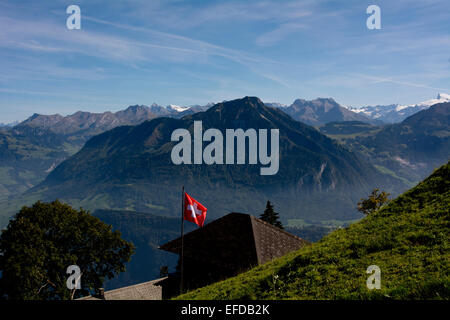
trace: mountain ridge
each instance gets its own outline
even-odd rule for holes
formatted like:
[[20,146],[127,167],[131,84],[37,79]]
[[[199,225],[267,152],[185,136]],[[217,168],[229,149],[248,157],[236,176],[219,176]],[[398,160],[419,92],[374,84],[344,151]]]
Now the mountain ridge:
[[340,105],[332,98],[318,98],[313,100],[296,99],[290,106],[281,106],[282,110],[297,120],[313,126],[319,126],[330,122],[347,121],[359,121],[374,124],[381,124],[382,122],[370,118],[364,115],[356,113]]
[[142,105],[133,105],[116,112],[109,111],[101,113],[78,111],[65,117],[59,114],[49,115],[34,114],[27,119],[12,126],[0,127],[0,200],[10,197],[15,194],[19,194],[41,182],[58,164],[81,149],[85,142],[93,136],[122,125],[137,125],[147,120],[165,116],[178,118],[209,108],[210,104],[203,106],[197,105],[178,111],[154,104],[149,107]]
[[[344,148],[315,129],[293,119],[279,109],[267,107],[257,97],[246,98],[219,103],[205,111],[186,116],[180,119],[160,118],[147,121],[137,126],[121,126],[91,138],[80,151],[53,170],[42,184],[30,190],[27,194],[37,193],[45,199],[70,195],[73,203],[81,204],[85,207],[97,203],[99,197],[110,206],[120,209],[127,205],[138,212],[153,207],[155,213],[169,216],[178,210],[177,197],[182,184],[194,192],[194,198],[205,199],[204,205],[211,208],[211,215],[217,217],[233,210],[252,211],[262,206],[268,198],[280,198],[275,202],[280,211],[285,211],[285,217],[303,215],[313,216],[319,220],[325,217],[357,217],[354,206],[360,194],[369,190],[377,180],[381,184],[387,177],[378,173],[375,169]],[[186,128],[192,133],[194,121],[202,120],[204,130],[211,128],[224,129],[275,128],[280,129],[280,171],[274,176],[259,176],[259,165],[172,165],[170,158],[170,152],[175,143],[170,140],[172,132],[179,128]],[[299,198],[306,207],[304,213],[297,210]]]
[[413,181],[419,181],[431,173],[433,169],[441,165],[450,159],[450,102],[436,104],[426,109],[412,115],[408,117],[400,123],[387,125],[372,135],[358,137],[346,141],[346,145],[351,149],[370,158],[373,163],[393,171],[397,174]]
[[387,105],[367,106],[363,106],[358,108],[354,107],[348,107],[348,109],[354,112],[365,115],[372,119],[380,120],[386,123],[400,123],[408,117],[420,111],[427,109],[433,105],[440,103],[450,102],[450,95],[443,93],[438,93],[437,98],[428,100],[420,103],[407,105],[395,104]]

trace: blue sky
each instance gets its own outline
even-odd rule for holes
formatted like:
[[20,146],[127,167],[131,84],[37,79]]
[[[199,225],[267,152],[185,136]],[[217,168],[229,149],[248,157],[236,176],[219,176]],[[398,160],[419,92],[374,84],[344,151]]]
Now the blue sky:
[[[22,120],[34,113],[49,114],[70,114],[78,110],[97,112],[123,109],[129,105],[150,103],[188,105],[222,101],[250,95],[260,97],[263,101],[289,104],[297,98],[334,97],[340,104],[353,106],[396,103],[409,104],[434,98],[438,92],[450,93],[450,2],[446,0],[397,1],[327,0],[269,1],[209,1],[95,0],[78,1],[48,0],[38,1],[2,0],[0,6],[0,122]],[[81,7],[81,30],[67,30],[66,25],[66,8],[73,3]],[[381,7],[381,30],[368,30],[366,26],[366,9],[371,3]]]

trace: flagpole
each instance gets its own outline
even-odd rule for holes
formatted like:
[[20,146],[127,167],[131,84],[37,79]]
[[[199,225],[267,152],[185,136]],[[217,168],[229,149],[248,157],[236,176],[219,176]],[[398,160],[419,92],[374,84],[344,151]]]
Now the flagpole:
[[184,202],[185,196],[184,185],[182,188],[182,196],[181,225],[181,246],[180,265],[180,293],[181,295],[183,291],[184,271],[184,222]]

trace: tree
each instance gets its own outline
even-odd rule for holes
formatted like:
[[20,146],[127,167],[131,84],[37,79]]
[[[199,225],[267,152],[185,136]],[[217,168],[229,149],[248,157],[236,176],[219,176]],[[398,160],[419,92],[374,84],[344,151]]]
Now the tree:
[[279,220],[279,215],[278,213],[274,211],[273,206],[270,202],[271,201],[267,201],[266,208],[264,212],[260,217],[260,219],[273,225],[281,229],[284,229],[280,221]]
[[357,203],[358,207],[358,211],[362,212],[362,213],[367,215],[371,214],[379,209],[390,201],[390,199],[388,199],[389,193],[384,192],[386,191],[378,192],[381,191],[377,188],[373,190],[368,199],[361,199],[361,201]]
[[[112,231],[112,227],[106,224],[83,209],[75,210],[69,206],[58,201],[50,203],[43,203],[39,201],[31,207],[23,207],[8,224],[7,229],[3,230],[0,237],[0,297],[8,299],[52,300],[76,298],[93,293],[103,286],[104,278],[111,278],[125,270],[125,264],[134,252],[134,245],[122,239],[119,231]],[[69,265],[78,265],[81,271],[81,290],[72,291],[67,288],[66,282],[70,275],[66,273]]]

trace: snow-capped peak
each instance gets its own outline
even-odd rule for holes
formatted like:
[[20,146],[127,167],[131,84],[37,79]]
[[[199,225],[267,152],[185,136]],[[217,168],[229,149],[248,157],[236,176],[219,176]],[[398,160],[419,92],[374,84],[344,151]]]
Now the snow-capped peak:
[[397,112],[407,108],[411,106],[407,105],[397,105],[395,109]]
[[450,95],[448,94],[442,93],[438,93],[437,98],[438,99],[433,99],[422,102],[417,105],[418,106],[423,106],[428,107],[439,103],[450,102]]
[[442,93],[438,93],[437,99],[440,100],[445,100],[450,101],[450,95],[448,94]]
[[413,114],[422,110],[424,110],[436,104],[441,103],[450,102],[450,94],[443,93],[439,93],[436,99],[432,99],[415,104],[405,105],[398,104],[370,106],[364,106],[359,108],[353,107],[346,107],[350,110],[357,113],[361,113],[373,119],[377,119],[389,123],[394,123],[403,121],[404,119]]
[[176,105],[171,104],[166,108],[172,110],[173,110],[177,112],[181,112],[185,111],[189,109],[189,107],[184,107]]

